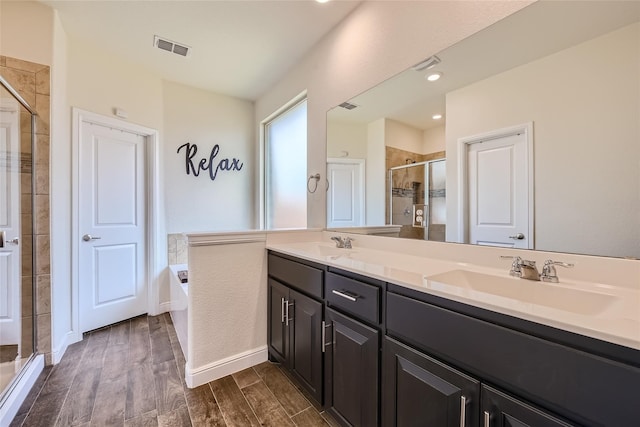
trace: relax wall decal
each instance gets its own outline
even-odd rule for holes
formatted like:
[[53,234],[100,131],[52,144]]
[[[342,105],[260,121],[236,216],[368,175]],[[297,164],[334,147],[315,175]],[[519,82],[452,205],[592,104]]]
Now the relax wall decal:
[[177,152],[178,154],[183,148],[185,153],[185,167],[187,175],[193,174],[195,177],[199,176],[201,171],[208,170],[210,179],[215,180],[219,171],[238,171],[242,170],[243,164],[240,159],[232,158],[223,158],[216,160],[220,150],[219,144],[214,145],[208,158],[201,158],[197,164],[194,164],[194,158],[197,154],[198,148],[196,144],[186,143],[178,147]]

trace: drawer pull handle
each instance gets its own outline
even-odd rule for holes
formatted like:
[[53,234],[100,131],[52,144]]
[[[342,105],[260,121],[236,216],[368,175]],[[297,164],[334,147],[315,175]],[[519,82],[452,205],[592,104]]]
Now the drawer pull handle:
[[326,343],[326,328],[330,328],[334,325],[330,324],[327,325],[325,321],[322,321],[321,338],[322,344],[321,349],[322,347],[322,353],[326,353],[326,346],[328,346],[332,345],[332,341],[331,343]]
[[460,427],[465,427],[466,425],[466,407],[467,401],[465,396],[464,395],[459,399],[461,400],[460,419]]
[[484,411],[484,427],[490,427],[490,414],[488,411]]
[[352,294],[348,293],[345,291],[332,290],[332,293],[353,302],[356,302],[359,296],[359,295]]

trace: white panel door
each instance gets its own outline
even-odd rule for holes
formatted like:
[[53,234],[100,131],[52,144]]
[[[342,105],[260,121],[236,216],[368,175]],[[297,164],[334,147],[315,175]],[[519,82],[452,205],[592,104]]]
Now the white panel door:
[[145,137],[136,134],[84,121],[81,126],[81,135],[79,151],[79,239],[79,312],[81,333],[136,316],[147,312],[146,255],[145,241],[146,227],[145,199],[146,195],[145,170]]
[[19,113],[16,109],[0,109],[0,230],[3,234],[3,241],[0,250],[0,345],[11,345],[20,344],[21,305],[20,301],[21,283],[21,253],[19,243],[21,233],[20,222],[20,172]]
[[533,236],[528,236],[530,228],[529,191],[528,151],[525,133],[518,133],[468,145],[469,233],[470,243],[483,245],[518,248],[533,248]]
[[363,168],[364,160],[354,159],[329,159],[327,165],[327,173],[329,184],[327,199],[327,227],[351,227],[364,225],[364,185]]

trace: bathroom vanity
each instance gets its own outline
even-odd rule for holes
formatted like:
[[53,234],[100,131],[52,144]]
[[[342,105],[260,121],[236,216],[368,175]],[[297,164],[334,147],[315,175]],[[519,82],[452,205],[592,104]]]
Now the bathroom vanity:
[[418,267],[413,259],[403,265],[393,263],[394,253],[360,248],[356,250],[337,249],[324,242],[268,245],[268,347],[270,360],[281,362],[301,388],[305,389],[318,406],[326,408],[342,425],[365,426],[427,425],[432,426],[628,426],[636,424],[640,413],[637,406],[640,396],[640,332],[637,313],[638,293],[637,289],[585,288],[566,283],[554,284],[517,279],[467,264],[424,259]]

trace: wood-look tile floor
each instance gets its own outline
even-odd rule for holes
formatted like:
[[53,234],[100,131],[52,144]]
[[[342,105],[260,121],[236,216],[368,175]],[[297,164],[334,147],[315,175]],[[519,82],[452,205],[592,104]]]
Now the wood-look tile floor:
[[267,362],[190,390],[184,382],[184,358],[169,314],[156,316],[142,316],[86,334],[83,341],[70,345],[58,366],[46,366],[10,426],[194,426],[327,426],[336,424],[326,413],[320,413],[288,379],[278,365]]

